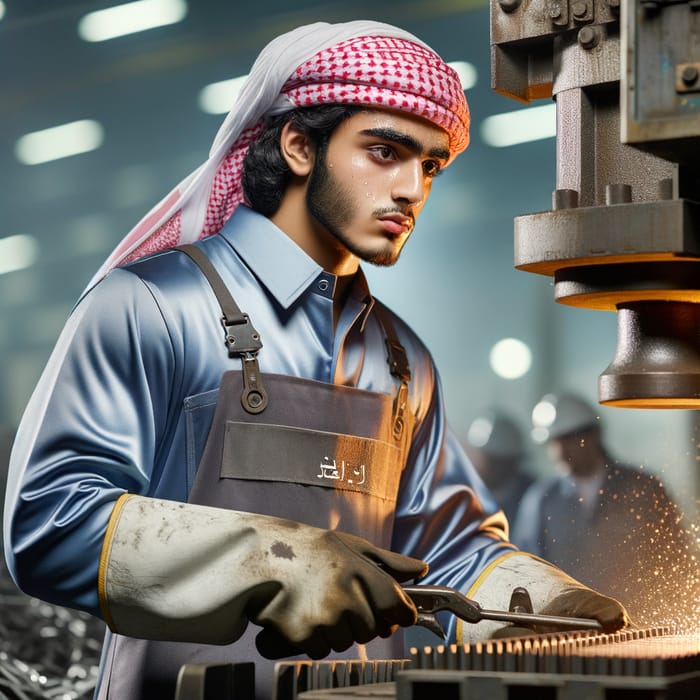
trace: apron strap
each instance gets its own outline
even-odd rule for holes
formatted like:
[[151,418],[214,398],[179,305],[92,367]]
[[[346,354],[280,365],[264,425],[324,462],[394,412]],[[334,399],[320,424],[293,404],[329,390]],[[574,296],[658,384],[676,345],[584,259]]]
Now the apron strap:
[[[254,414],[262,412],[268,404],[268,397],[263,385],[256,354],[262,347],[262,341],[247,315],[241,311],[215,267],[206,254],[198,247],[192,244],[183,244],[175,248],[188,256],[200,269],[209,283],[219,303],[223,314],[221,322],[224,329],[225,341],[230,357],[241,357],[243,366],[243,391],[241,397],[241,403],[247,412]],[[402,439],[405,427],[405,417],[408,410],[408,383],[411,378],[411,371],[406,353],[387,314],[381,312],[378,316],[386,335],[385,342],[390,373],[400,381],[399,388],[394,401],[393,422],[393,436],[398,442]]]
[[386,337],[385,342],[387,350],[390,373],[400,381],[399,388],[394,401],[393,422],[393,435],[396,441],[401,441],[405,428],[405,417],[408,410],[409,399],[408,384],[411,378],[411,372],[409,362],[404,348],[401,344],[388,314],[378,313],[379,320],[384,329]]
[[221,319],[229,357],[240,357],[242,361],[243,375],[243,390],[241,396],[241,404],[246,411],[253,414],[261,413],[269,403],[267,393],[264,389],[257,359],[257,355],[262,346],[261,338],[247,315],[241,311],[215,267],[206,254],[199,248],[191,243],[175,247],[189,257],[200,269],[209,283],[220,305],[223,315]]

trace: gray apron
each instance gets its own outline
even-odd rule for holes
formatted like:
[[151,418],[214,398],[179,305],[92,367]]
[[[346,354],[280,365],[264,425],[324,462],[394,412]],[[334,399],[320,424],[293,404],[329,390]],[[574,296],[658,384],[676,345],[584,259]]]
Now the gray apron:
[[[242,366],[223,373],[214,415],[188,498],[188,502],[275,516],[362,536],[382,548],[390,548],[398,489],[412,435],[414,417],[408,406],[409,369],[406,357],[387,318],[380,319],[386,335],[388,369],[397,379],[396,396],[277,374],[260,374],[256,356],[262,344],[249,318],[241,313],[212,264],[197,247],[183,245],[181,249],[201,267],[222,306],[225,335],[231,357],[241,357]],[[186,663],[230,663],[255,661],[256,698],[270,700],[275,662],[260,657],[254,642],[260,628],[250,623],[244,635],[232,644],[224,646],[149,641],[114,635],[108,651],[99,700],[173,700],[179,668]],[[381,659],[403,658],[403,636],[399,631],[388,639],[376,639],[363,647],[368,658]],[[359,658],[357,646],[326,658]]]

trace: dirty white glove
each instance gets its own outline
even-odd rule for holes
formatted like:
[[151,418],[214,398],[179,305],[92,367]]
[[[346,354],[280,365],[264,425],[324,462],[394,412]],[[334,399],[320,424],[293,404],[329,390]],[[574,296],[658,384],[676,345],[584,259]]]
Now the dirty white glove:
[[414,624],[417,610],[397,583],[423,575],[428,567],[421,561],[378,548],[362,538],[273,517],[126,494],[116,503],[105,540],[100,568],[99,587],[103,616],[112,630],[125,635],[147,639],[216,644],[227,644],[239,638],[250,620],[265,627],[258,646],[268,656],[303,652],[315,658],[348,648],[354,642],[364,643],[377,636],[388,636],[396,627]]
[[[600,622],[605,632],[611,632],[627,626],[630,622],[627,612],[621,603],[586,586],[549,562],[524,552],[514,552],[506,555],[487,568],[468,593],[468,597],[478,602],[483,609],[507,611],[513,590],[517,587],[524,587],[529,593],[533,608],[533,612],[558,616],[592,618]],[[474,624],[458,621],[456,631],[458,643],[523,634],[532,634],[534,631],[495,621],[484,621]],[[537,632],[545,632],[565,629],[561,627],[547,629],[538,625]]]

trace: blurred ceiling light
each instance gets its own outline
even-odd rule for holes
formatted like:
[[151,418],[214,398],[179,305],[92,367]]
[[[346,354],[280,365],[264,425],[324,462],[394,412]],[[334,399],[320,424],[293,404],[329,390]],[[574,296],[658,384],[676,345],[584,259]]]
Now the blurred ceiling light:
[[492,348],[489,355],[489,359],[491,367],[495,374],[506,379],[515,379],[520,377],[527,373],[531,366],[532,356],[530,348],[523,342],[514,338],[504,338],[496,343]]
[[535,442],[541,444],[547,441],[549,434],[549,430],[556,417],[556,408],[553,402],[544,397],[541,401],[536,404],[532,411],[532,422],[534,427],[531,432],[531,436]]
[[15,146],[15,155],[20,162],[29,165],[34,165],[75,155],[95,150],[100,147],[104,139],[104,133],[101,124],[93,120],[80,120],[39,131],[26,134],[18,139]]
[[477,81],[477,71],[474,65],[465,61],[456,61],[454,62],[448,62],[448,65],[452,67],[457,73],[462,84],[463,90],[468,90],[475,86]]
[[10,272],[26,268],[34,264],[38,256],[39,248],[38,242],[34,237],[23,234],[19,234],[0,239],[0,274],[4,274]]
[[0,0],[0,20],[4,17],[6,8],[5,5],[5,3]]
[[220,114],[227,113],[232,107],[236,100],[241,88],[248,75],[244,75],[231,79],[212,83],[204,87],[200,92],[198,98],[198,106],[204,112],[210,114]]
[[[224,114],[231,110],[248,75],[238,77],[209,84],[200,91],[198,98],[198,108],[208,114]],[[448,63],[458,74],[462,83],[464,90],[468,90],[476,84],[477,76],[476,68],[468,62],[459,61]]]
[[480,131],[482,140],[488,145],[496,147],[504,147],[549,138],[556,136],[556,105],[552,103],[546,105],[528,108],[490,116],[483,120]]
[[88,13],[81,18],[78,25],[78,35],[86,41],[95,42],[103,41],[122,36],[176,23],[184,19],[188,11],[186,0],[138,0],[134,2],[122,4]]

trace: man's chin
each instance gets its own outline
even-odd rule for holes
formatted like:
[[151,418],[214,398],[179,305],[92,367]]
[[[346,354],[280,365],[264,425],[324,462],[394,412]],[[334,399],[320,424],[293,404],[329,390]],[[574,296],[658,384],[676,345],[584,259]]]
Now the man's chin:
[[363,254],[359,254],[360,259],[375,266],[382,267],[389,267],[394,265],[399,259],[401,251],[393,249],[390,251],[370,252],[366,252]]
[[366,259],[366,262],[378,267],[390,267],[394,265],[398,261],[398,257],[387,258],[385,257],[375,257]]

